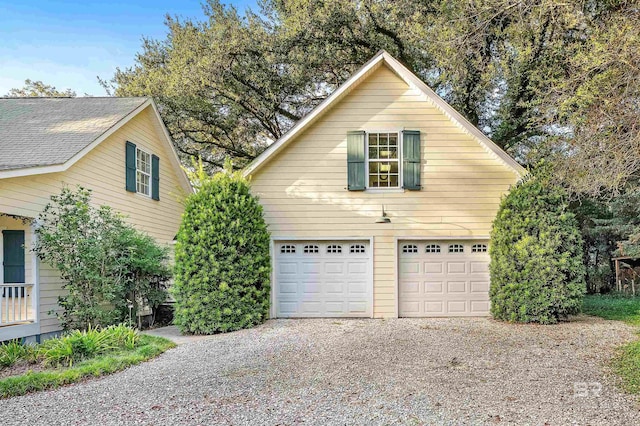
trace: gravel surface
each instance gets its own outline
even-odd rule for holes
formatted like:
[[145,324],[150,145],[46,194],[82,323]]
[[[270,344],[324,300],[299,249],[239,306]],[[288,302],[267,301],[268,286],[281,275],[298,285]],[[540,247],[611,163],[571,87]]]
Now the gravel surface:
[[[273,320],[260,327],[184,344],[152,361],[117,374],[52,391],[0,401],[3,425],[127,425],[131,424],[256,425],[451,425],[474,424],[561,425],[640,425],[640,414],[636,399],[618,392],[605,366],[616,346],[635,337],[633,329],[623,324],[581,316],[571,322],[556,326],[510,325],[483,319],[318,320]],[[589,384],[585,393],[580,383]]]

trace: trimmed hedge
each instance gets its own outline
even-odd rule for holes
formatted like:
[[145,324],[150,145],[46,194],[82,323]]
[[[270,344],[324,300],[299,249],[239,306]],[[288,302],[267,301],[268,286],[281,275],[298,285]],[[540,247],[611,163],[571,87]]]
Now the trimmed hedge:
[[516,185],[502,201],[491,232],[490,262],[491,285],[490,292],[492,316],[497,319],[515,322],[536,322],[544,324],[556,323],[560,319],[579,312],[585,290],[585,269],[582,259],[582,239],[575,216],[568,211],[565,191],[544,175],[530,176]]
[[256,197],[251,195],[248,182],[238,173],[220,172],[209,178],[201,169],[196,178],[197,192],[187,198],[181,226],[177,238],[175,258],[175,283],[171,290],[176,301],[175,306],[174,322],[183,333],[198,334],[210,334],[247,328],[262,323],[268,318],[271,263],[269,254],[270,238],[263,216],[263,210]]

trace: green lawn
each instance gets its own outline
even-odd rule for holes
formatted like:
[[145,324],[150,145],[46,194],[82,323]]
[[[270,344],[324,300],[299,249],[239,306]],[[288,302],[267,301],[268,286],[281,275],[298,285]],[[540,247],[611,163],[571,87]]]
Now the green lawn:
[[[635,326],[640,327],[640,297],[627,297],[615,295],[590,295],[585,297],[583,308],[584,313],[600,317],[611,320],[619,320]],[[623,386],[628,392],[636,394],[640,393],[640,339],[620,347],[618,352],[612,361],[612,366],[615,372],[622,378]]]

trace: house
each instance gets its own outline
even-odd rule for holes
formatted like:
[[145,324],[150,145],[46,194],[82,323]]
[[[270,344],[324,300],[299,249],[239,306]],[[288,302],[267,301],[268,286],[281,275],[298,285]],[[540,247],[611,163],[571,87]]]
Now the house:
[[57,271],[39,261],[31,250],[34,240],[34,220],[50,200],[51,195],[60,193],[63,185],[80,185],[93,191],[93,202],[99,205],[106,204],[127,216],[127,221],[153,237],[161,244],[170,244],[177,232],[183,210],[179,197],[192,189],[181,167],[171,140],[152,100],[147,98],[86,98],[24,98],[0,99],[0,256],[4,263],[0,271],[0,341],[16,338],[36,338],[60,331],[59,320],[49,312],[58,308],[57,300],[63,284]]
[[377,317],[484,316],[489,314],[489,234],[501,197],[526,171],[398,61],[384,51],[375,56],[329,97],[254,161],[244,173],[252,178],[252,191],[260,197],[272,237],[272,317]]

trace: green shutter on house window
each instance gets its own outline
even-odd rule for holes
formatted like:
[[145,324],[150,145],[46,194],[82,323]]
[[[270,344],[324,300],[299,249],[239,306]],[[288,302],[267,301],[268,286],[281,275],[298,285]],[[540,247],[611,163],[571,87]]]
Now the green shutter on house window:
[[403,134],[403,188],[410,190],[421,190],[421,166],[420,143],[420,131],[406,130],[402,132]]
[[151,191],[153,200],[159,200],[159,157],[155,155],[152,155],[152,187]]
[[132,192],[136,192],[136,145],[128,141],[126,143],[126,191]]
[[366,187],[365,151],[365,131],[349,131],[347,135],[347,150],[348,172],[348,190],[353,191],[363,191]]

